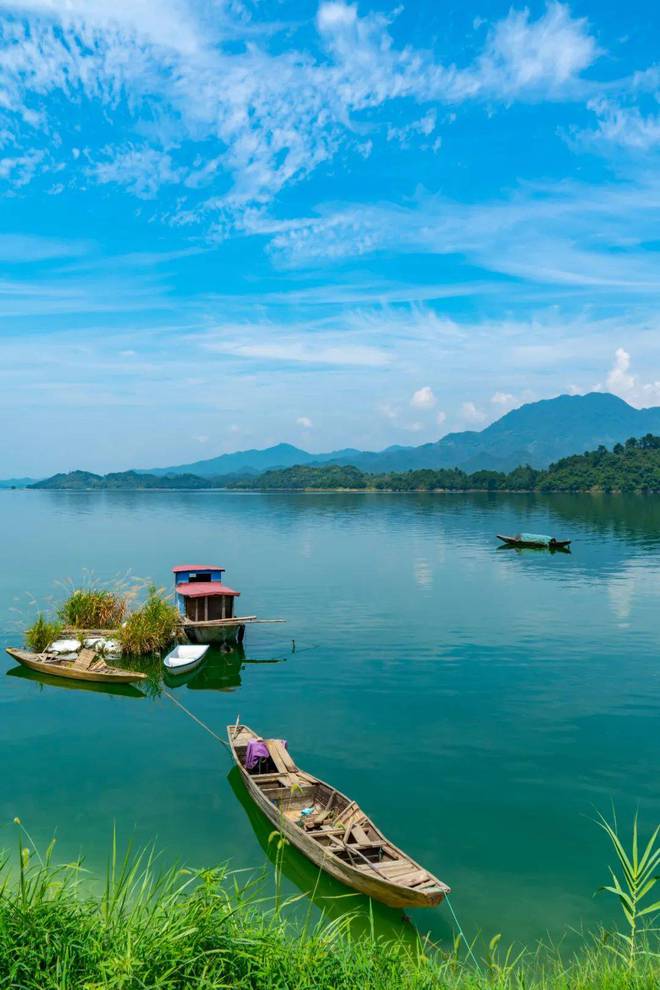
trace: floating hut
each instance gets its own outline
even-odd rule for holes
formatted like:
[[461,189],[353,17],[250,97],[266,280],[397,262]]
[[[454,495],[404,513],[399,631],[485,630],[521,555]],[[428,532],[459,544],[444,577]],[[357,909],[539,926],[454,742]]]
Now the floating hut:
[[173,568],[176,604],[182,619],[182,629],[188,639],[196,643],[213,643],[231,641],[243,642],[246,623],[257,621],[255,616],[234,616],[235,601],[241,594],[223,582],[224,568],[216,566],[177,565]]

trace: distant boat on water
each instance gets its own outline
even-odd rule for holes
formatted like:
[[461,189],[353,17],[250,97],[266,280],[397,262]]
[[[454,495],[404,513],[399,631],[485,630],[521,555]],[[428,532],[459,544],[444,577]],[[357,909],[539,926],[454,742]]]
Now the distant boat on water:
[[497,534],[497,539],[507,546],[521,548],[531,548],[555,550],[570,552],[570,548],[571,540],[558,540],[554,537],[548,536],[543,534],[523,533],[510,536]]

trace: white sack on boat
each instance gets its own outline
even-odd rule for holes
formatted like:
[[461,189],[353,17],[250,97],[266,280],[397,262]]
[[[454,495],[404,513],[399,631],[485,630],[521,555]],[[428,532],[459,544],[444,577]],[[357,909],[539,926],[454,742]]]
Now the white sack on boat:
[[80,641],[75,639],[63,639],[61,640],[57,640],[49,645],[46,652],[54,653],[58,654],[76,652],[80,650],[82,645]]

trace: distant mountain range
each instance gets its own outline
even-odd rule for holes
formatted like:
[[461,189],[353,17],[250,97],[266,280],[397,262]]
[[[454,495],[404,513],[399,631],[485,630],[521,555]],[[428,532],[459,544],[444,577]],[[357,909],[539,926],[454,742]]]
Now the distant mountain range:
[[21,478],[12,478],[0,480],[0,489],[21,488],[27,487],[35,482],[36,479],[27,477],[23,477]]
[[509,471],[521,464],[542,468],[563,457],[595,448],[602,444],[608,448],[632,436],[640,437],[648,433],[660,434],[660,407],[637,409],[610,393],[590,393],[585,395],[563,396],[524,405],[510,412],[483,430],[448,434],[437,442],[415,446],[391,446],[378,453],[347,449],[315,454],[285,443],[262,450],[247,450],[181,465],[146,470],[142,472],[156,476],[188,474],[209,478],[243,474],[259,474],[272,469],[331,463],[351,465],[370,473],[428,468],[458,467],[467,472],[485,469]]
[[[229,482],[238,478],[296,466],[351,465],[366,473],[398,472],[428,468],[437,470],[456,467],[468,473],[483,470],[510,471],[521,464],[540,469],[564,457],[604,446],[608,448],[631,437],[640,437],[650,433],[660,436],[660,407],[637,409],[610,393],[590,393],[582,396],[563,396],[524,405],[510,412],[483,430],[452,433],[435,442],[416,446],[391,446],[377,453],[348,448],[324,453],[312,453],[285,443],[261,450],[247,450],[180,465],[116,473],[104,477],[81,471],[48,479],[35,487],[61,488],[196,487],[203,479]],[[0,487],[25,486],[31,479],[16,479],[0,483]]]

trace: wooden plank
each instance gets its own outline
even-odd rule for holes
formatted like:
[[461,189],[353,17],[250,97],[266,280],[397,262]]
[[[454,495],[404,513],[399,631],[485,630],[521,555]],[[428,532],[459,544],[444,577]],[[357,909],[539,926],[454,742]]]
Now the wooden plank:
[[281,740],[275,739],[265,739],[264,741],[269,751],[272,761],[280,772],[288,773],[297,771],[297,767],[287,752]]
[[351,801],[344,809],[343,811],[338,814],[336,819],[338,823],[346,824],[351,817],[355,812],[358,807],[356,801]]
[[360,824],[354,824],[350,830],[355,837],[357,841],[360,845],[369,845],[370,843],[369,837]]
[[306,830],[310,830],[314,829],[324,822],[329,817],[331,813],[329,809],[324,809],[309,816],[304,825]]

